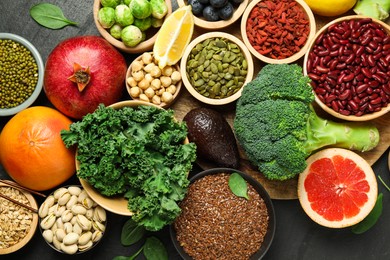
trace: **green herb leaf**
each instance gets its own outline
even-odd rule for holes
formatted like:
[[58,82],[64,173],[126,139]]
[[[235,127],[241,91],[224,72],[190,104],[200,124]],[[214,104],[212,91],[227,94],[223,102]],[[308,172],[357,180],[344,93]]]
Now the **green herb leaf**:
[[139,225],[134,221],[130,219],[125,222],[125,223],[122,228],[121,237],[121,241],[122,245],[127,246],[129,246],[141,240],[145,233],[145,229],[144,227]]
[[127,257],[128,256],[117,256],[112,259],[114,260],[133,260],[140,254],[143,249],[143,247],[141,247],[136,253],[131,256]]
[[229,178],[229,186],[231,190],[236,196],[241,197],[248,199],[249,199],[247,191],[247,184],[245,180],[240,174],[236,173],[232,173]]
[[381,192],[378,196],[376,203],[373,209],[368,215],[368,216],[359,223],[353,226],[352,228],[352,232],[356,234],[361,234],[365,232],[375,225],[375,224],[381,215],[382,213],[382,201],[383,195]]
[[151,236],[153,237],[148,237],[144,245],[144,250],[143,252],[147,260],[168,260],[168,254],[164,245],[158,238]]
[[62,11],[58,6],[48,3],[40,3],[31,7],[30,12],[31,17],[38,23],[43,26],[52,29],[59,29],[64,27],[68,25],[77,25],[77,23],[69,20],[65,17]]

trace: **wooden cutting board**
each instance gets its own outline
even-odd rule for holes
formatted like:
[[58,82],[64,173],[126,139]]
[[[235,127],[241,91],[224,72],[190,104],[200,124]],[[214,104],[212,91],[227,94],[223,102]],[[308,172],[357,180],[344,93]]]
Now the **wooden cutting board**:
[[[241,160],[239,170],[245,172],[253,177],[263,185],[268,192],[272,199],[278,199],[285,200],[297,198],[297,178],[285,181],[271,181],[265,178],[246,158],[241,148],[239,147]],[[192,109],[198,107],[208,107],[216,110],[222,113],[230,125],[232,125],[235,114],[235,103],[227,106],[210,106],[200,102],[193,98],[185,88],[182,88],[180,96],[177,100],[171,107],[175,112],[176,119],[182,120],[185,115]],[[372,165],[377,161],[390,145],[390,113],[379,118],[371,121],[379,130],[381,139],[379,145],[373,150],[363,153],[358,153]],[[236,21],[238,22],[220,31],[224,31],[232,34],[242,39],[240,32],[240,20]],[[329,18],[316,16],[317,31],[327,23],[336,18],[337,17]],[[202,169],[209,169],[217,166],[201,160],[196,161]],[[260,70],[265,64],[253,57],[255,65],[255,77]],[[193,38],[208,31],[197,27],[195,27]],[[318,111],[319,107],[316,107],[319,114],[323,117],[336,121],[338,120],[332,117],[324,112]],[[303,57],[297,63],[303,66]],[[348,13],[344,15],[350,15],[354,13]],[[386,23],[390,24],[389,19]]]

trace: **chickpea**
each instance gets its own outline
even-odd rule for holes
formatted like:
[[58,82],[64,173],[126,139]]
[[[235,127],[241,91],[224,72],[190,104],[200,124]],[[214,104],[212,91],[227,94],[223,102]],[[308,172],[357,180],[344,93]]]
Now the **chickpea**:
[[162,86],[167,87],[171,85],[172,81],[170,77],[165,76],[161,76],[160,79]]
[[176,90],[177,89],[175,85],[170,85],[167,89],[166,87],[166,92],[168,92],[172,94],[173,96],[175,94]]
[[144,91],[144,94],[150,99],[155,95],[155,91],[150,87],[148,88]]
[[169,66],[165,66],[162,70],[162,75],[170,77],[168,76],[171,76],[174,70],[173,67]]
[[147,52],[143,53],[143,54],[141,58],[144,64],[148,64],[152,63],[153,59],[153,57],[151,53],[150,52]]
[[158,79],[153,79],[150,85],[151,85],[151,87],[155,90],[156,90],[160,89],[161,85],[161,81]]
[[145,75],[145,79],[150,82],[152,82],[153,78],[154,79],[150,74],[151,73],[146,73]]
[[144,94],[142,94],[144,93],[140,94],[139,98],[141,101],[150,102],[149,98]]
[[161,99],[158,95],[154,95],[152,98],[152,103],[157,104],[155,105],[160,105],[161,103]]
[[139,60],[134,60],[131,66],[131,71],[134,72],[142,70],[143,66],[143,62]]
[[161,72],[160,68],[156,65],[155,64],[153,68],[150,72],[150,74],[154,77],[156,78],[161,76]]
[[128,77],[126,81],[129,86],[132,87],[136,87],[137,85],[137,84],[136,80],[132,77]]
[[145,90],[150,87],[150,82],[145,78],[142,79],[142,80],[138,82],[138,86],[143,90]]
[[152,72],[150,71],[152,71],[154,67],[155,67],[157,66],[153,63],[149,63],[151,64],[147,64],[143,69],[145,72],[150,73]]
[[165,93],[165,87],[161,87],[159,90],[158,88],[157,95],[162,96],[163,93]]
[[132,75],[135,81],[139,82],[140,81],[144,78],[144,72],[141,70],[137,71],[132,72]]
[[171,76],[172,84],[176,84],[177,82],[181,80],[181,73],[178,71],[174,71]]
[[164,92],[161,97],[161,99],[163,102],[168,104],[172,102],[173,100],[173,98],[172,94],[168,92]]
[[142,92],[140,88],[138,87],[131,87],[130,90],[130,96],[133,98],[138,98]]

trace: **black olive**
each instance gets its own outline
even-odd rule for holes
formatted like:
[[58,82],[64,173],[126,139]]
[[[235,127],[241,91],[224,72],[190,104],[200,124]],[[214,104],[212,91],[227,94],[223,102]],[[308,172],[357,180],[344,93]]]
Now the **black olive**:
[[229,0],[233,5],[237,5],[236,6],[241,4],[244,0]]
[[218,12],[219,17],[223,20],[227,20],[231,18],[234,12],[234,8],[232,4],[229,1],[225,6],[219,9]]
[[199,0],[200,3],[204,5],[208,5],[209,4],[209,0]]
[[189,0],[188,2],[192,7],[192,13],[196,16],[201,16],[204,8],[204,5],[199,1],[201,0]]
[[229,0],[210,0],[210,5],[214,7],[215,8],[220,8],[226,5],[228,1]]
[[208,6],[206,6],[203,10],[203,17],[208,21],[216,21],[220,20],[219,16],[218,15],[218,10],[210,5]]

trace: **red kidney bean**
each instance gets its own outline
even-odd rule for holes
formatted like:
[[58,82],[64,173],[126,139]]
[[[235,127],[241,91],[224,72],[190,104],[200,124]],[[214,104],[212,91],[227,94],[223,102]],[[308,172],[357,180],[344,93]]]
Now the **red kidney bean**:
[[356,74],[352,73],[348,75],[344,77],[343,76],[343,81],[346,82],[352,81],[352,79],[356,76],[354,75]]
[[372,77],[374,80],[378,81],[383,84],[386,82],[385,79],[384,79],[377,74],[373,74]]
[[365,91],[366,91],[369,86],[368,84],[363,84],[359,85],[356,89],[356,92],[359,93],[359,94],[364,92]]
[[372,78],[372,75],[369,69],[365,67],[366,68],[362,68],[361,70],[364,75],[368,78]]
[[348,89],[346,90],[339,95],[339,99],[341,100],[345,100],[350,97],[351,93],[352,92]]

